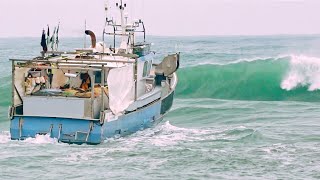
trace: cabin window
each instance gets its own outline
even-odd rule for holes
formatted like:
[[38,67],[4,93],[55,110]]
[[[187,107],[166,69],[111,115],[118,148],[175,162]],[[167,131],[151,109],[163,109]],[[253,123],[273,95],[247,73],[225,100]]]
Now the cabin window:
[[148,74],[149,76],[152,68],[152,62],[151,60],[148,64]]
[[147,60],[144,64],[143,73],[143,77],[146,77],[148,74],[148,62]]
[[100,84],[101,82],[101,72],[100,71],[96,71],[95,73],[94,71],[95,79],[95,84]]

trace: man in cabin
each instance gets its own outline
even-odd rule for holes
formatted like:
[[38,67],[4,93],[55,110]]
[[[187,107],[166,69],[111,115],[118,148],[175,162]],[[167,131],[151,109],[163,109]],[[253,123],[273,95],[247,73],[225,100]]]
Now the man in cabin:
[[87,91],[89,89],[91,82],[91,81],[90,77],[88,73],[84,73],[80,75],[80,77],[82,81],[81,86],[80,84],[80,88],[84,90],[85,91]]
[[47,69],[48,84],[48,86],[49,90],[52,86],[53,77],[53,73],[52,69]]

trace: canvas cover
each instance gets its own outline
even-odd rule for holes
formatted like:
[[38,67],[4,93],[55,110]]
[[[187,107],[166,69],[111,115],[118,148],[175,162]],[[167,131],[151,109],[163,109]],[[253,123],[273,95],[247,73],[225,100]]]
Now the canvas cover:
[[119,68],[110,69],[107,81],[109,90],[109,105],[112,112],[116,115],[121,115],[124,111],[126,109],[134,102],[135,87],[134,78],[134,70],[133,72],[134,67],[133,64]]

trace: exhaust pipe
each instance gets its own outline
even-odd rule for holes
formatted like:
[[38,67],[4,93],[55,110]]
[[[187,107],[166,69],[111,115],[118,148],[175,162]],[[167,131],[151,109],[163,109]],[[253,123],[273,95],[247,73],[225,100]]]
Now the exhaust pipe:
[[91,31],[90,30],[86,30],[85,33],[85,34],[90,36],[91,37],[91,41],[92,45],[91,44],[92,48],[94,48],[96,47],[96,38],[95,34]]

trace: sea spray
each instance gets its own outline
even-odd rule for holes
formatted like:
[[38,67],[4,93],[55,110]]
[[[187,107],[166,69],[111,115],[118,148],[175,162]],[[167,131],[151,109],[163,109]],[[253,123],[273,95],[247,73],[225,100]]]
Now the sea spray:
[[320,88],[320,58],[303,56],[304,55],[298,56],[292,55],[291,58],[290,63],[289,70],[287,74],[281,84],[281,88],[286,90],[288,91],[293,90],[299,87],[308,87],[308,90],[311,91],[319,90]]

